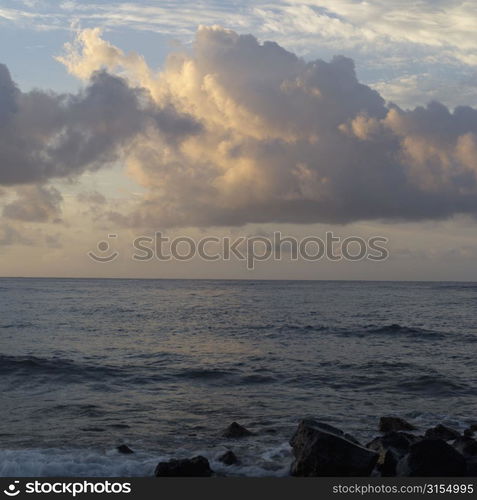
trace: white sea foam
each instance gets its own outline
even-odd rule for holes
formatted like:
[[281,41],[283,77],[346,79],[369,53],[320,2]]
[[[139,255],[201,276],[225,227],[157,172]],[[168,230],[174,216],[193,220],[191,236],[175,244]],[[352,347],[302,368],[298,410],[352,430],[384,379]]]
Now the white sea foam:
[[[0,450],[0,477],[146,477],[154,475],[154,470],[158,462],[174,458],[149,452],[137,452],[131,455],[123,455],[114,450],[71,449],[49,448],[36,448],[32,449],[22,449]],[[289,460],[284,460],[289,454],[289,447],[286,443],[266,450],[257,457],[257,461],[246,460],[241,465],[227,466],[217,460],[217,454],[200,450],[195,453],[179,452],[176,458],[201,454],[208,458],[212,469],[220,476],[245,476],[258,477],[283,476],[287,475],[289,468]]]
[[155,466],[163,458],[153,454],[136,453],[132,455],[121,455],[115,450],[102,451],[79,449],[37,449],[0,450],[0,477],[116,477],[149,476],[153,475]]

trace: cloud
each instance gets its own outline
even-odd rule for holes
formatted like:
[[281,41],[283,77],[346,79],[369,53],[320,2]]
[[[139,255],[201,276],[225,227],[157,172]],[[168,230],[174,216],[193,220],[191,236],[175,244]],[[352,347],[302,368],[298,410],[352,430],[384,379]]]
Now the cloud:
[[33,29],[67,29],[74,18],[86,26],[93,25],[110,28],[125,28],[171,35],[189,40],[198,24],[226,22],[228,26],[238,31],[253,31],[261,37],[272,38],[292,49],[310,53],[312,46],[354,49],[370,54],[385,51],[388,55],[396,50],[403,55],[410,55],[414,49],[428,48],[431,54],[460,61],[465,64],[475,65],[477,42],[474,33],[477,20],[477,10],[473,1],[437,0],[404,0],[394,3],[384,0],[357,1],[353,0],[278,0],[274,2],[244,0],[239,3],[228,0],[207,0],[198,10],[194,1],[186,0],[182,2],[169,2],[164,5],[152,1],[130,2],[125,1],[79,2],[72,1],[56,2],[28,2],[24,5],[11,1],[0,9],[0,17],[21,25],[29,24]]
[[13,82],[6,66],[0,64],[0,185],[13,185],[29,183],[41,183],[53,178],[74,177],[87,170],[96,170],[120,158],[136,135],[149,128],[158,133],[163,132],[165,136],[178,136],[196,132],[199,128],[186,115],[180,116],[168,105],[162,109],[156,106],[144,89],[129,87],[125,80],[102,71],[93,72],[85,89],[76,95],[66,95],[36,90],[26,93],[21,92]]
[[392,220],[439,219],[462,213],[475,214],[477,210],[477,111],[470,107],[458,107],[453,112],[437,101],[408,111],[386,103],[379,93],[358,81],[352,59],[337,55],[329,62],[318,60],[307,62],[272,42],[259,43],[252,35],[242,35],[216,26],[199,28],[192,50],[171,54],[162,72],[153,72],[138,54],[123,52],[103,40],[98,30],[86,30],[80,34],[76,43],[67,46],[62,60],[73,74],[85,78],[102,67],[119,74],[132,85],[147,89],[158,107],[191,116],[195,132],[184,135],[177,142],[159,130],[138,136],[124,158],[130,172],[147,190],[141,205],[131,214],[118,210],[111,214],[112,219],[134,226],[165,227],[186,226],[240,225],[252,222],[341,223],[375,219]]
[[415,107],[416,103],[424,103],[434,100],[445,102],[447,106],[454,108],[460,105],[477,102],[477,75],[474,70],[467,75],[458,73],[454,70],[453,72],[442,72],[438,78],[435,74],[429,73],[411,74],[401,75],[394,78],[385,78],[372,84],[372,87],[379,92],[388,100],[397,103],[402,107],[407,108],[411,108]]
[[104,205],[107,201],[104,195],[99,192],[95,190],[90,192],[81,192],[76,196],[77,200],[81,203],[85,203],[91,205]]
[[[477,9],[472,1],[438,0],[403,0],[393,3],[388,0],[278,0],[274,2],[243,0],[239,3],[228,0],[206,0],[198,10],[195,2],[188,1],[159,3],[145,0],[139,2],[118,1],[84,2],[71,1],[59,2],[43,2],[21,5],[18,1],[4,0],[5,7],[0,9],[0,21],[13,27],[29,28],[37,31],[35,36],[41,38],[47,30],[69,31],[72,25],[87,27],[98,26],[114,33],[127,33],[126,39],[147,44],[147,53],[160,36],[163,40],[171,37],[186,44],[191,42],[198,25],[222,23],[240,33],[255,33],[260,40],[273,39],[286,48],[306,58],[327,58],[338,52],[353,57],[358,64],[361,78],[382,92],[383,96],[403,106],[419,104],[423,90],[430,89],[436,98],[451,106],[468,104],[476,101],[472,83],[462,94],[463,80],[471,76],[476,63],[477,40],[474,34],[477,17]],[[422,88],[415,87],[408,78],[417,77]],[[461,82],[459,91],[455,93],[455,82]],[[154,60],[165,52],[157,51]]]
[[63,245],[61,240],[61,236],[57,234],[53,235],[47,235],[49,234],[45,235],[45,243],[48,248],[53,249],[58,249],[63,248]]
[[0,226],[0,247],[5,246],[21,245],[25,245],[29,246],[34,244],[32,239],[23,235],[21,231],[16,230],[15,228],[7,224],[3,224],[5,225]]
[[17,198],[3,207],[3,216],[9,219],[27,222],[60,222],[61,209],[60,205],[63,199],[62,195],[56,188],[41,186],[23,186],[17,189]]

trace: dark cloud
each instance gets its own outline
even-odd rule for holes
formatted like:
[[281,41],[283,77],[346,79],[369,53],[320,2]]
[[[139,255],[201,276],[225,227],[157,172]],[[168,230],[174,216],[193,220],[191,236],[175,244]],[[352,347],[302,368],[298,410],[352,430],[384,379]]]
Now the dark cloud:
[[40,183],[53,178],[77,176],[86,170],[98,169],[118,159],[133,138],[150,127],[166,134],[185,135],[198,132],[198,125],[185,115],[179,115],[169,106],[162,110],[152,102],[147,90],[130,87],[125,80],[102,71],[94,72],[88,86],[77,95],[63,95],[36,90],[28,93],[21,93],[13,82],[6,66],[0,64],[0,185]]

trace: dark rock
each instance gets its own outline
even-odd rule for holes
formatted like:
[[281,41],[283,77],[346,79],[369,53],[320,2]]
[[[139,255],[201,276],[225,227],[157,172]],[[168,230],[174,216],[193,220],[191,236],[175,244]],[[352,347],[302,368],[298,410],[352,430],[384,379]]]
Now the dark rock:
[[132,454],[135,452],[127,446],[128,445],[123,444],[119,446],[118,445],[117,449],[119,453],[126,454]]
[[390,432],[382,436],[374,439],[366,445],[366,447],[378,453],[379,457],[377,463],[377,468],[382,476],[394,476],[396,473],[396,466],[399,461],[409,450],[411,445],[420,439],[412,434],[401,432]]
[[202,456],[197,456],[190,459],[186,459],[176,460],[174,459],[167,462],[160,462],[155,469],[155,477],[208,477],[212,476],[213,472],[210,467],[208,460]]
[[435,427],[428,429],[425,434],[425,439],[440,439],[446,441],[452,440],[456,439],[460,437],[460,433],[454,429],[441,424],[440,424]]
[[398,476],[415,477],[461,477],[465,475],[466,471],[466,462],[463,456],[451,446],[442,440],[432,439],[426,439],[411,445],[409,453],[402,458],[397,465],[396,472]]
[[387,433],[382,436],[377,437],[367,444],[366,447],[378,452],[384,449],[391,447],[408,450],[411,444],[415,443],[419,438],[411,434],[403,432],[397,432],[393,431]]
[[357,445],[361,446],[361,443],[351,435],[342,431],[338,428],[326,423],[322,422],[318,422],[314,420],[304,420],[301,422],[309,422],[319,426],[321,430],[340,436]]
[[381,464],[377,467],[382,477],[392,477],[396,476],[397,465],[404,455],[403,451],[395,448],[389,448],[384,452]]
[[469,477],[477,477],[477,457],[473,457],[469,459],[468,459],[466,463],[466,476]]
[[473,437],[475,433],[476,431],[477,433],[477,423],[471,423],[468,428],[464,430],[463,435],[469,437]]
[[218,460],[228,466],[234,465],[239,463],[239,461],[236,455],[230,450],[228,450],[222,455],[218,458]]
[[348,435],[330,425],[311,420],[302,420],[290,441],[295,459],[291,469],[291,475],[299,476],[369,476],[377,462],[378,454],[357,444],[355,440],[350,440]]
[[395,431],[411,431],[416,430],[416,427],[405,420],[399,417],[386,416],[380,418],[379,429],[380,431],[385,433]]
[[460,437],[453,442],[453,447],[460,453],[466,457],[470,457],[477,456],[477,442],[474,438],[463,436],[465,437]]
[[247,429],[236,422],[233,422],[223,431],[222,436],[228,438],[241,438],[253,435],[253,433]]

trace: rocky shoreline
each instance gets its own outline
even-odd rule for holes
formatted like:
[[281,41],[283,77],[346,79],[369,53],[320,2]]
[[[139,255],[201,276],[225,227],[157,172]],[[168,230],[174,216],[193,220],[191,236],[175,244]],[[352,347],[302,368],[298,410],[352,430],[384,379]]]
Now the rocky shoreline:
[[[473,437],[477,429],[477,424],[473,424],[462,433],[443,424],[439,424],[423,432],[402,418],[387,416],[380,419],[378,436],[366,444],[361,443],[351,435],[331,425],[311,419],[301,421],[290,440],[294,459],[290,466],[290,475],[298,477],[477,477],[477,440]],[[191,458],[175,459],[159,463],[155,470],[155,477],[210,477],[218,475],[211,469],[208,459],[202,456],[198,456]],[[255,434],[238,423],[234,422],[222,432],[222,437],[230,440],[245,439]],[[217,459],[230,468],[239,464],[240,460],[231,447]],[[122,453],[133,453],[128,447],[123,447]]]

